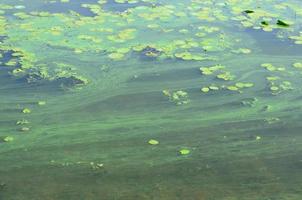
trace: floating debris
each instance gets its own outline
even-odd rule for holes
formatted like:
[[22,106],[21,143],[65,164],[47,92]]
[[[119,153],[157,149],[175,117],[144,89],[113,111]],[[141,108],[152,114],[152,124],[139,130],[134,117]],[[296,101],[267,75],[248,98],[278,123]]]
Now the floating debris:
[[16,123],[16,125],[20,125],[29,124],[30,122],[28,120],[24,119],[20,120],[19,119]]
[[288,27],[291,26],[287,23],[281,20],[277,20],[277,23],[276,24],[283,27]]
[[277,117],[268,117],[270,118],[266,118],[265,121],[266,122],[269,124],[274,124],[280,122],[280,119]]
[[101,163],[90,162],[90,165],[93,170],[98,170],[103,168],[105,166],[103,165],[105,164]]

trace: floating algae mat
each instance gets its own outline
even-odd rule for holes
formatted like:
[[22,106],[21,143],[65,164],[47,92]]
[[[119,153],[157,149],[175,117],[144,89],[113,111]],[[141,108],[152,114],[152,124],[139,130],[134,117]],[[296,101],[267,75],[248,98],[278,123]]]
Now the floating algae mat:
[[302,78],[302,2],[298,0],[283,1],[279,0],[186,0],[30,0],[0,0],[0,200],[39,200],[44,199],[67,200],[279,200],[300,200],[302,196]]

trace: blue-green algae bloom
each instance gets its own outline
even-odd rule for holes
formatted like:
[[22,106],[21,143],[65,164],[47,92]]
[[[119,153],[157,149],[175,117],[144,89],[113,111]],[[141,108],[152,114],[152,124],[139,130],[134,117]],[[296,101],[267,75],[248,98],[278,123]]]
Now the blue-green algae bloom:
[[300,200],[302,196],[302,166],[301,162],[302,142],[301,128],[302,112],[302,0],[172,0],[0,0],[0,177],[0,200],[39,200],[43,199],[66,200],[152,200]]

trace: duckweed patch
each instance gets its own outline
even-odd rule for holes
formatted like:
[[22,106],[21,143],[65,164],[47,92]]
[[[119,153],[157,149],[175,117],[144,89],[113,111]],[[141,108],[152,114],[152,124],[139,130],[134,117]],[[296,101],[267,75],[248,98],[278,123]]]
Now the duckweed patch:
[[181,105],[188,104],[190,102],[189,97],[187,92],[180,90],[173,92],[168,91],[170,90],[163,90],[163,94],[167,97],[169,98],[169,100],[177,105]]

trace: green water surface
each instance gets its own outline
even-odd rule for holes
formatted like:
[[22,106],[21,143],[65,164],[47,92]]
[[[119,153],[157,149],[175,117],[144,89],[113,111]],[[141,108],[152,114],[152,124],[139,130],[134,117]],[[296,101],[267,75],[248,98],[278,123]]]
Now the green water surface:
[[68,1],[34,0],[0,0],[0,200],[300,200],[302,196],[302,87],[302,2],[298,0],[244,0],[173,0],[72,0]]

